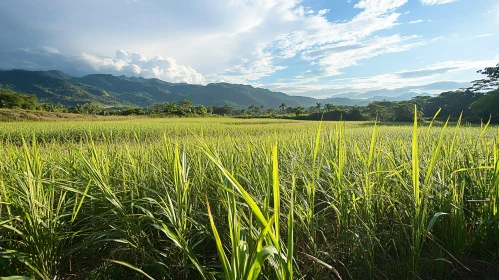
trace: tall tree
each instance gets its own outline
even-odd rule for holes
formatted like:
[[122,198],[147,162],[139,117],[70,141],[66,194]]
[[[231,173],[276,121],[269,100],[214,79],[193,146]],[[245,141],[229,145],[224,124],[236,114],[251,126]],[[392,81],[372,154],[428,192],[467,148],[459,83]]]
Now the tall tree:
[[266,110],[266,114],[269,116],[274,116],[275,112],[273,108],[269,108]]
[[190,99],[186,99],[181,102],[180,102],[178,107],[180,108],[177,108],[183,112],[190,112],[190,108],[193,104]]
[[249,109],[251,113],[256,114],[260,114],[263,108],[263,105],[259,106],[254,106],[256,105],[252,104],[247,108]]
[[164,108],[164,112],[168,114],[172,114],[176,112],[177,110],[177,106],[176,104],[172,102],[169,102],[164,104],[165,105]]
[[332,111],[336,109],[334,105],[329,103],[326,103],[324,106],[324,107],[328,113],[329,112]]
[[281,111],[281,113],[284,113],[287,106],[285,102],[282,102],[280,106],[279,107]]
[[250,114],[254,114],[256,111],[256,106],[254,104],[250,104],[252,105],[248,106],[248,111],[249,109]]
[[306,113],[304,112],[306,112],[304,107],[299,107],[301,106],[294,108],[294,111],[296,116],[300,116],[301,115]]
[[366,106],[367,113],[372,120],[376,119],[380,121],[385,121],[389,120],[390,116],[389,111],[387,107],[383,106],[378,102],[375,101]]
[[485,69],[477,71],[477,73],[487,76],[487,78],[478,80],[472,81],[473,86],[469,89],[471,89],[475,91],[490,91],[494,90],[499,89],[499,64],[498,64],[494,67],[486,67]]

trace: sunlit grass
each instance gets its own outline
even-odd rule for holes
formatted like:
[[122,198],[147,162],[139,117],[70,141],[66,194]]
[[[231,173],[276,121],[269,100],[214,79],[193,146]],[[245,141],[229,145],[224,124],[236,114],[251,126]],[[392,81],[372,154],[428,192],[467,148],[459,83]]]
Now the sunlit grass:
[[499,234],[499,132],[498,127],[419,123],[390,126],[366,122],[352,123],[257,119],[144,119],[84,121],[0,123],[0,276],[20,275],[42,279],[197,279],[202,278],[249,279],[335,279],[420,279],[481,279],[494,276],[498,272]]

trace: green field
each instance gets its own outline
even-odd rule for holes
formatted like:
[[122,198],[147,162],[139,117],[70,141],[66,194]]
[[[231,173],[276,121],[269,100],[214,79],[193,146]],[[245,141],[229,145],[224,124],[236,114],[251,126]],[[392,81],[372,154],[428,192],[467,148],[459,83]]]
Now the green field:
[[121,120],[0,123],[0,276],[23,276],[38,279],[162,279],[365,279],[498,279],[499,270],[499,127],[420,124],[416,130],[413,125],[375,125],[371,122],[312,122],[288,120],[216,118],[168,118],[158,119],[142,118]]

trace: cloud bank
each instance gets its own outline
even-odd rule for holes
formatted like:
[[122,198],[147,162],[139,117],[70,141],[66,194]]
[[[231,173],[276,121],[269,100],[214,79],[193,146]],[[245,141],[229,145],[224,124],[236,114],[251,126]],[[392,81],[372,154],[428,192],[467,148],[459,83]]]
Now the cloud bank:
[[118,50],[114,58],[103,58],[83,53],[80,57],[88,66],[97,72],[105,72],[135,76],[141,76],[147,78],[156,78],[171,82],[182,82],[194,84],[204,84],[205,80],[203,76],[190,67],[178,64],[174,58],[170,57],[165,58],[158,56],[149,59],[139,53],[121,50]]

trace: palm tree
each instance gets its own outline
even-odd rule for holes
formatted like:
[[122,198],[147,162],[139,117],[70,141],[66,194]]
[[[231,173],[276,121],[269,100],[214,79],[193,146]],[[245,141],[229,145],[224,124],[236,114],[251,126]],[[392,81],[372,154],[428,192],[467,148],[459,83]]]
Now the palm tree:
[[321,105],[323,104],[320,103],[316,103],[317,112],[319,113],[321,109]]
[[282,102],[280,106],[278,107],[280,108],[282,113],[284,113],[285,110],[287,106],[285,102]]

